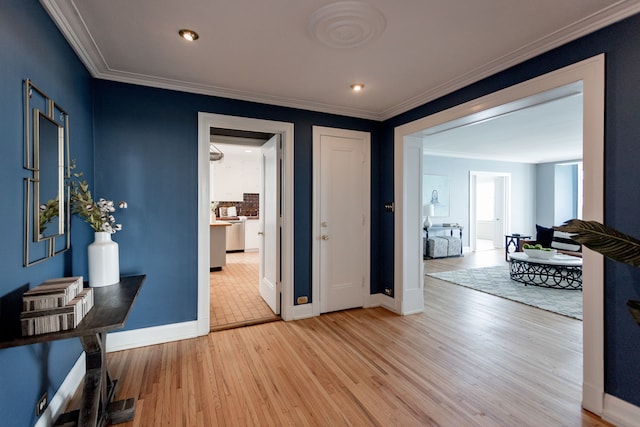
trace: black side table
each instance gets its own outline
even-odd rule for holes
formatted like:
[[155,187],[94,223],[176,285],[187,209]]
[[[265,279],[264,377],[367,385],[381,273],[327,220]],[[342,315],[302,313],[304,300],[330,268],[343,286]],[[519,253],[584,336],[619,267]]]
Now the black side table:
[[505,260],[508,261],[509,259],[508,255],[512,246],[514,252],[518,252],[519,244],[521,239],[528,239],[532,236],[513,233],[515,234],[505,235]]
[[147,275],[121,277],[119,284],[93,288],[94,298],[94,305],[82,320],[75,328],[61,331],[29,336],[22,336],[19,320],[10,323],[0,337],[0,349],[77,337],[81,340],[85,355],[86,370],[80,409],[62,414],[56,421],[55,425],[93,427],[120,423],[133,420],[135,413],[135,399],[131,398],[115,402],[111,401],[115,395],[117,380],[111,378],[107,369],[106,350],[107,332],[123,328],[141,287]]

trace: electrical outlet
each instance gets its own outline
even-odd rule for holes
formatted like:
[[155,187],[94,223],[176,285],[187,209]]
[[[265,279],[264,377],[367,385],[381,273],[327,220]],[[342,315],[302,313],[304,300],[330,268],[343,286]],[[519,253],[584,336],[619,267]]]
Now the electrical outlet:
[[36,416],[40,416],[48,406],[48,394],[46,391],[38,401],[36,405]]

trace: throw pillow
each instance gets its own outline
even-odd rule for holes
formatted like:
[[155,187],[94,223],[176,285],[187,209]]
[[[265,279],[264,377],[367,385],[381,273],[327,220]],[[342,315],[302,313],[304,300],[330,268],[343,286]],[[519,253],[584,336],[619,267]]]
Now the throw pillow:
[[553,228],[549,228],[541,226],[536,223],[536,242],[540,243],[544,247],[548,248],[551,247],[554,232]]
[[581,245],[570,238],[571,234],[566,232],[563,232],[555,230],[553,234],[553,239],[551,245],[552,248],[569,251],[577,252],[581,252]]

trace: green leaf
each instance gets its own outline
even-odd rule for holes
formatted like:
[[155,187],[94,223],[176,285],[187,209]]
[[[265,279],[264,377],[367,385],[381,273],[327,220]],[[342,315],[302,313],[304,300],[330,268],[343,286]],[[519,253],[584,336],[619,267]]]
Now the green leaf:
[[564,222],[563,226],[553,227],[557,230],[570,233],[573,240],[613,260],[637,267],[640,267],[640,240],[627,235],[596,221],[586,221],[575,219]]

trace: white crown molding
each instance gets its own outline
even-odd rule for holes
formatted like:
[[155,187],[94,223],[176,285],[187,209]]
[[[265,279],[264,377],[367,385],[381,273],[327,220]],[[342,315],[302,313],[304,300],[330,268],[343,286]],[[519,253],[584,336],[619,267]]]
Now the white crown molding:
[[532,43],[466,73],[410,99],[382,111],[372,111],[349,107],[332,105],[306,100],[300,100],[252,92],[243,91],[119,71],[110,69],[76,7],[73,0],[39,0],[94,78],[192,93],[260,103],[380,121],[386,120],[476,82],[576,39],[640,12],[640,0],[621,0],[601,11],[565,27]]
[[107,64],[97,45],[91,35],[84,21],[72,0],[40,0],[40,2],[85,66],[93,77],[108,70]]
[[207,95],[279,106],[327,113],[376,120],[380,120],[380,116],[376,113],[371,111],[341,106],[330,105],[307,100],[300,100],[253,92],[244,91],[169,79],[153,76],[111,70],[94,75],[95,78],[107,80],[179,91],[203,95]]

